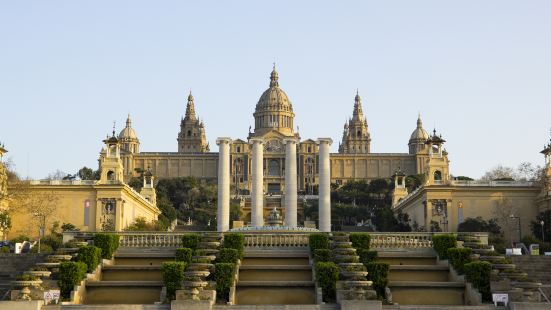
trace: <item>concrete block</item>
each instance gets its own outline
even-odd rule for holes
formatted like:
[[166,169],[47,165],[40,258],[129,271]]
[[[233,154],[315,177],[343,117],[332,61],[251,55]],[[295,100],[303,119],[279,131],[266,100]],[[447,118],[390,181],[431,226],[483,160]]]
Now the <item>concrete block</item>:
[[342,300],[340,303],[340,309],[343,310],[381,310],[382,308],[382,302],[377,300]]
[[44,303],[44,301],[42,300],[34,300],[30,301],[0,301],[0,309],[5,310],[40,310]]

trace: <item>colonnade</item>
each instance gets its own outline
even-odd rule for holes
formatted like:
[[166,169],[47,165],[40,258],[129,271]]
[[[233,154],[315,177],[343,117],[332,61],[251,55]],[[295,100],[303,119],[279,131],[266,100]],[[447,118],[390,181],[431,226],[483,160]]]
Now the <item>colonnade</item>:
[[[263,162],[264,140],[260,138],[252,138],[248,140],[252,147],[252,162],[251,166],[252,174],[251,205],[251,223],[254,228],[264,226],[263,208],[264,204],[264,187]],[[218,176],[218,210],[217,225],[218,231],[229,231],[229,218],[230,178],[230,138],[218,138],[216,142],[219,147]],[[292,228],[297,228],[297,160],[296,151],[298,140],[294,138],[287,138],[283,140],[285,146],[285,226]],[[330,174],[329,148],[333,140],[329,138],[319,138],[317,142],[319,150],[319,230],[328,233],[331,229]]]

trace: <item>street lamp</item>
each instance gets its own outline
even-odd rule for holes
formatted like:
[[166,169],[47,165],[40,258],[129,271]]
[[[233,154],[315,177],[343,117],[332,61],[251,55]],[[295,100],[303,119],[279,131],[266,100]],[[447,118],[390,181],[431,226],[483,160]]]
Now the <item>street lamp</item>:
[[[517,225],[518,231],[519,236],[518,239],[519,243],[522,237],[521,230],[521,221],[520,217],[518,217],[513,214],[511,214],[510,217],[512,219],[517,219],[518,221],[518,227]],[[512,240],[512,235],[511,238]]]
[[540,222],[541,226],[542,242],[543,243],[545,242],[544,235],[544,222],[542,219]]

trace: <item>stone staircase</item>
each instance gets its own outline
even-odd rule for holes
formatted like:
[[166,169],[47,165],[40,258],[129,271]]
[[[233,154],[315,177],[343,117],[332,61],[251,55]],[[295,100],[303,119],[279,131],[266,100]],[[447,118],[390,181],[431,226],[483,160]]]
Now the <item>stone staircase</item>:
[[551,300],[551,256],[535,256],[523,255],[521,256],[512,256],[513,263],[515,264],[517,269],[519,269],[528,274],[528,277],[538,281],[542,283],[541,289],[547,297]]
[[316,303],[315,292],[315,285],[312,274],[312,268],[309,261],[309,255],[308,250],[295,250],[268,250],[246,251],[245,256],[239,270],[239,277],[236,287],[235,304],[240,306],[245,305],[256,305],[260,306],[265,305],[312,305]]
[[84,305],[131,304],[139,304],[143,305],[156,303],[161,301],[161,292],[163,285],[161,270],[161,262],[174,260],[174,251],[169,252],[135,251],[125,251],[123,250],[116,253],[113,265],[103,267],[100,281],[88,281],[86,287],[86,296],[84,300]]
[[9,300],[9,292],[11,289],[11,281],[15,280],[16,275],[20,275],[29,268],[35,266],[36,262],[37,263],[43,262],[45,258],[45,254],[28,253],[24,254],[2,253],[0,255],[0,300]]
[[393,298],[393,302],[403,305],[433,305],[439,307],[459,306],[466,304],[465,295],[465,282],[451,281],[449,266],[442,264],[438,264],[436,254],[431,251],[421,252],[398,251],[394,252],[379,252],[378,262],[390,263],[389,282],[389,286]]

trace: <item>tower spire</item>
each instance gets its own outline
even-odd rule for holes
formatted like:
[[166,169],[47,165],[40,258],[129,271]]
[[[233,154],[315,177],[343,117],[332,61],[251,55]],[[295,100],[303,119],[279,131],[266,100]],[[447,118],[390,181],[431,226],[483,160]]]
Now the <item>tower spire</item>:
[[194,102],[194,98],[192,94],[191,89],[190,92],[188,96],[188,100],[186,110],[185,119],[196,119],[195,109]]
[[278,72],[276,71],[275,62],[273,64],[273,69],[270,76],[270,87],[279,87],[278,78]]
[[129,127],[127,128],[131,127],[132,122],[131,117],[129,112],[127,118],[126,123],[126,127]]

